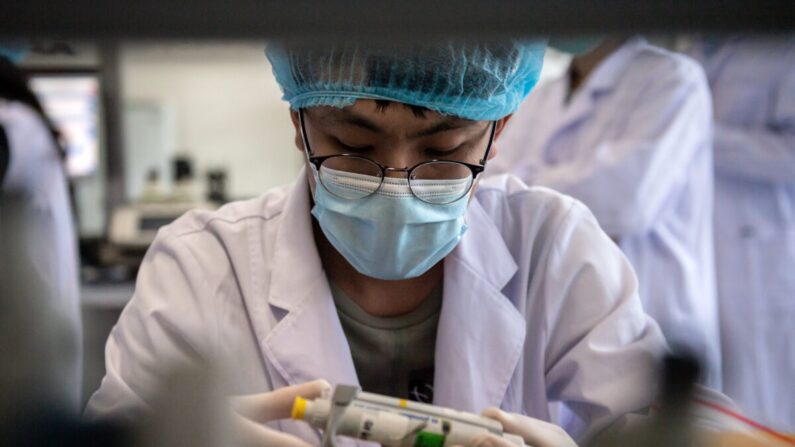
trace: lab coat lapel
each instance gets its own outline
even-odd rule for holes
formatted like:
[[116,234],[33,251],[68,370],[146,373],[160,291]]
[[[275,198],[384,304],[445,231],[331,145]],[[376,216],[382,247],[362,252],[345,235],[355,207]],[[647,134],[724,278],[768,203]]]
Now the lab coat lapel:
[[562,137],[572,135],[571,130],[590,117],[595,113],[595,109],[592,97],[585,91],[578,92],[567,102],[567,97],[569,86],[569,76],[565,75],[550,86],[546,108],[551,109],[544,116],[547,121],[543,127],[552,131],[543,145],[544,149],[543,154],[545,163],[553,165],[569,160],[574,155],[571,151],[571,144],[557,144]]
[[[469,411],[479,411],[488,406],[500,406],[520,358],[526,332],[524,319],[501,290],[516,272],[517,266],[497,228],[475,198],[466,214],[469,228],[458,247],[445,260],[444,298],[437,336],[435,368],[435,403]],[[270,287],[260,284],[263,293],[247,298],[247,307],[265,359],[287,384],[295,384],[322,377],[334,385],[341,383],[358,384],[349,346],[344,336],[313,239],[308,189],[302,174],[286,201],[275,244],[272,265],[263,269],[270,280]],[[267,305],[260,299],[267,295]]]
[[[253,324],[266,359],[288,384],[296,384],[323,377],[332,384],[358,384],[357,378],[349,347],[340,323],[325,274],[313,238],[309,191],[303,170],[287,199],[275,241],[275,249],[270,270],[270,286],[267,291],[267,303],[259,303],[263,294],[252,298],[257,301],[253,306],[271,306],[271,310],[263,308],[261,312],[252,314]],[[279,320],[270,331],[263,330],[272,325],[274,317]]]
[[546,141],[544,155],[546,161],[551,164],[556,164],[570,159],[573,155],[569,153],[560,153],[560,151],[579,146],[582,142],[577,143],[567,142],[560,146],[555,143],[565,135],[572,135],[572,129],[589,119],[595,114],[602,96],[612,91],[632,61],[638,51],[647,46],[647,42],[642,37],[635,37],[630,39],[605,59],[599,65],[588,77],[578,91],[573,94],[566,104],[570,81],[568,71],[550,87],[554,89],[550,95],[547,107],[558,111],[558,113],[546,113],[551,118],[559,117],[560,122],[547,123],[546,128],[556,129]]
[[509,298],[502,294],[501,290],[517,271],[517,266],[499,231],[477,200],[473,200],[467,213],[469,228],[458,247],[444,261],[444,298],[437,335],[434,389],[434,403],[466,411],[479,412],[489,406],[500,406],[522,353],[526,331],[525,321]]

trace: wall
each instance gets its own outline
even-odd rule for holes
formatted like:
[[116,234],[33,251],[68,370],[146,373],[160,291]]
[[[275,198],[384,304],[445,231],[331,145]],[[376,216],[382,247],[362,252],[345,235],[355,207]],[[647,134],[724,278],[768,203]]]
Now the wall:
[[[139,114],[148,107],[167,119],[160,128],[162,135],[153,138],[130,135],[126,136],[128,157],[150,157],[153,150],[140,144],[161,144],[168,159],[174,154],[184,153],[194,158],[199,182],[203,185],[206,169],[224,167],[229,171],[229,193],[232,198],[244,198],[256,196],[274,186],[292,182],[301,163],[301,154],[295,148],[287,104],[280,100],[281,94],[264,53],[264,43],[256,42],[221,43],[189,43],[157,42],[153,44],[141,43],[123,45],[121,54],[123,93],[127,110]],[[126,174],[141,179],[145,175],[147,163],[138,161]],[[134,189],[140,188],[140,180],[126,182]],[[142,128],[128,125],[131,120],[127,120],[127,132]],[[152,160],[152,165],[161,164],[163,160]],[[137,191],[132,190],[128,196],[135,198]]]

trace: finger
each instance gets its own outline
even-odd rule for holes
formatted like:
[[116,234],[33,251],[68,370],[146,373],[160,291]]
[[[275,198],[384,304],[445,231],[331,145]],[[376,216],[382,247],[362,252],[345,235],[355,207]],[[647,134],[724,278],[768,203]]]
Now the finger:
[[562,428],[554,424],[525,416],[505,412],[497,408],[492,407],[484,410],[482,415],[497,420],[503,425],[503,429],[507,432],[521,436],[527,444],[537,447],[567,447],[571,446],[576,447],[576,444]]
[[257,424],[239,415],[233,414],[233,422],[235,441],[234,445],[243,447],[282,446],[289,447],[311,447],[310,444],[294,436],[274,430],[262,425]]
[[516,447],[516,446],[503,438],[498,436],[491,433],[485,433],[475,437],[466,447]]
[[318,380],[298,385],[285,387],[266,393],[230,398],[232,406],[239,414],[259,423],[275,420],[289,418],[295,397],[302,397],[306,399],[315,399],[331,392],[331,385],[326,380]]

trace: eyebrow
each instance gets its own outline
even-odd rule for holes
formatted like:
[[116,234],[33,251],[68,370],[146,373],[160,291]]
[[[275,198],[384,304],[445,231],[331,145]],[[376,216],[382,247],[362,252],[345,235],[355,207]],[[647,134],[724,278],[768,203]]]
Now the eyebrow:
[[453,118],[454,119],[446,119],[426,129],[420,131],[411,135],[411,137],[420,137],[427,136],[446,131],[468,127],[476,123],[475,121],[457,119]]
[[[336,124],[346,124],[356,126],[380,135],[386,133],[379,125],[364,117],[351,112],[346,112],[343,114],[336,114],[328,120]],[[441,132],[468,127],[476,123],[476,121],[464,120],[457,118],[447,118],[427,128],[414,133],[409,137],[414,138],[428,136]]]
[[343,114],[335,115],[329,120],[336,124],[347,124],[362,128],[375,133],[381,134],[385,133],[383,129],[376,124],[364,117],[349,112]]

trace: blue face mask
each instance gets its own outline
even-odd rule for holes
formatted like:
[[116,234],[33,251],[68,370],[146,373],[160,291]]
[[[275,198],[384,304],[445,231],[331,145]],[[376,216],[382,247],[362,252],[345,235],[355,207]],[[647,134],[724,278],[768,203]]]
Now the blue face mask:
[[[313,168],[315,183],[315,205],[312,212],[325,236],[334,247],[358,272],[371,277],[387,280],[398,280],[420,276],[449,254],[458,244],[467,228],[464,219],[471,191],[455,202],[441,205],[423,202],[413,195],[405,178],[385,178],[379,190],[370,196],[355,200],[345,199],[345,190],[355,189],[369,182],[380,182],[378,177],[335,171],[329,174],[325,170],[320,174]],[[450,194],[452,198],[460,196],[463,188],[469,188],[469,181],[426,181],[421,185],[414,185],[414,192],[418,194],[432,194],[438,198],[440,194]],[[323,183],[319,182],[319,175],[323,175]]]

